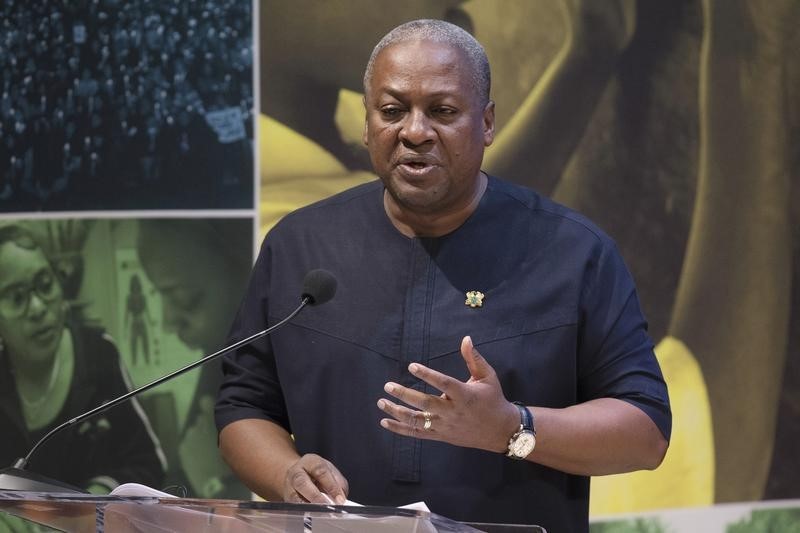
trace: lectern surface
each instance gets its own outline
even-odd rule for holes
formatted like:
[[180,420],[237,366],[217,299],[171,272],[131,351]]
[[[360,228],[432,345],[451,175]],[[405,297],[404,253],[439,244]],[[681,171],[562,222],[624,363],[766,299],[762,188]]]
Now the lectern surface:
[[[168,531],[246,533],[284,532],[361,533],[401,532],[405,533],[472,532],[483,530],[425,511],[388,507],[369,507],[279,503],[245,501],[142,497],[100,496],[84,494],[45,493],[10,491],[0,493],[0,511],[59,531],[131,533]],[[502,531],[521,531],[540,532],[544,530],[527,526],[497,526],[510,528]]]

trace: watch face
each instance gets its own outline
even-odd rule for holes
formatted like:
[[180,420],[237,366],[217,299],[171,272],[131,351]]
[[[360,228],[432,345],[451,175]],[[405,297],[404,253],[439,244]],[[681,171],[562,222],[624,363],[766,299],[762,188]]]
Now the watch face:
[[534,449],[536,441],[535,436],[530,431],[524,431],[518,435],[512,445],[512,452],[514,456],[521,458],[527,457]]

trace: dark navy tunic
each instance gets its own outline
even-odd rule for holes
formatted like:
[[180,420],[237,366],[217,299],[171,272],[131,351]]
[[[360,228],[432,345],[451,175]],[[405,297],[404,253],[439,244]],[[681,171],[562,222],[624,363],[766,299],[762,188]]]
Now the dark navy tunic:
[[[376,406],[387,380],[439,394],[407,372],[409,362],[418,362],[465,381],[470,376],[459,351],[462,336],[471,335],[475,345],[496,371],[508,400],[558,409],[601,397],[619,398],[642,408],[669,439],[671,419],[667,392],[630,276],[613,242],[587,219],[528,190],[490,177],[486,192],[469,220],[451,234],[437,238],[408,238],[397,231],[385,214],[380,181],[360,186],[287,215],[265,238],[247,293],[232,330],[231,340],[238,340],[282,319],[298,305],[304,274],[317,267],[331,271],[338,280],[338,291],[330,303],[306,309],[290,324],[265,340],[239,350],[224,362],[225,375],[216,410],[218,428],[243,418],[270,419],[293,433],[299,454],[316,453],[332,461],[349,481],[351,499],[367,505],[400,505],[422,500],[437,514],[463,521],[539,524],[554,532],[588,531],[589,479],[495,453],[395,435],[379,426],[383,414]],[[472,308],[464,303],[468,291],[484,292],[483,306]]]

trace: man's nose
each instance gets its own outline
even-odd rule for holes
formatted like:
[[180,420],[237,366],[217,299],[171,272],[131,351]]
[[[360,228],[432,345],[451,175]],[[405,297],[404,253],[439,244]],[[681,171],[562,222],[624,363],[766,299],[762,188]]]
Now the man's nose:
[[407,146],[417,146],[432,142],[436,136],[430,119],[425,112],[417,110],[413,110],[408,112],[401,125],[399,136],[400,140]]

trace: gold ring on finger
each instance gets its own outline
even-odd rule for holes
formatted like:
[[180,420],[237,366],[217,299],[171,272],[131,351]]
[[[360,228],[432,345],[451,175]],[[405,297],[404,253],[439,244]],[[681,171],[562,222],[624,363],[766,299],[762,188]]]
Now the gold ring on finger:
[[424,422],[423,429],[426,430],[431,430],[432,424],[432,416],[430,412],[428,411],[423,411]]

